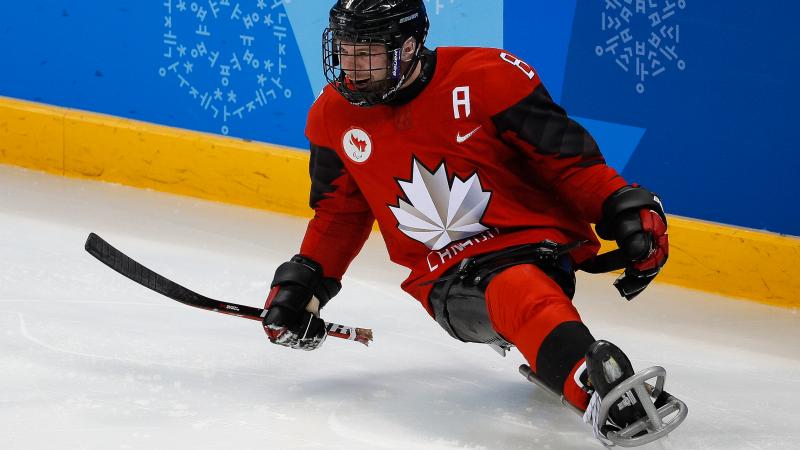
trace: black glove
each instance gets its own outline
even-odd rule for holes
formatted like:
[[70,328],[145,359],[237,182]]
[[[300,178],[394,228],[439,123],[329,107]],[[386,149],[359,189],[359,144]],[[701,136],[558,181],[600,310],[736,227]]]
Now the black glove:
[[[291,260],[280,265],[276,271],[265,306],[267,312],[262,323],[270,342],[296,349],[313,350],[321,346],[327,335],[326,324],[318,315],[318,309],[325,305],[340,289],[341,285],[337,280],[323,277],[322,267],[314,261],[296,254]],[[311,304],[313,299],[317,299],[320,305]]]
[[667,228],[667,222],[660,199],[654,194],[636,185],[623,187],[610,196],[603,204],[603,218],[596,226],[596,231],[601,238],[608,240],[616,240],[619,247],[630,262],[625,271],[614,283],[621,295],[630,300],[643,291],[659,272],[667,260],[669,251]]

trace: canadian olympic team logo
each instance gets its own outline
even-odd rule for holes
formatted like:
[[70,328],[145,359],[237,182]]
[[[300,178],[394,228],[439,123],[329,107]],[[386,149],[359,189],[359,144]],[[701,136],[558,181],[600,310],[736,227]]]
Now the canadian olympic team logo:
[[372,142],[370,136],[363,130],[359,128],[351,128],[344,134],[342,143],[344,151],[351,160],[357,163],[363,163],[370,157],[372,150]]

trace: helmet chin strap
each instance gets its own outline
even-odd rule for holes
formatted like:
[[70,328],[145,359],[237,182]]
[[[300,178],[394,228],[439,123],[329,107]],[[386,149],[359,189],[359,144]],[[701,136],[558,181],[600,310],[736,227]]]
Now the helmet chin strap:
[[391,55],[390,75],[392,78],[397,79],[401,78],[403,75],[401,72],[402,63],[401,56],[402,48],[392,50],[390,53]]
[[384,100],[399,90],[400,90],[407,79],[414,71],[419,62],[418,56],[422,46],[416,45],[415,51],[409,62],[410,63],[404,72],[402,69],[402,47],[393,50],[388,53],[391,55],[391,63],[389,69],[390,77],[397,80],[396,84],[381,96]]

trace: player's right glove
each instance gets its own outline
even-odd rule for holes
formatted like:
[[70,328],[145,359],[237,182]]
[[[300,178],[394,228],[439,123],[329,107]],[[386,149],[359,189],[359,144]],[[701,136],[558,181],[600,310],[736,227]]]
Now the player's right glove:
[[327,335],[326,324],[319,316],[319,309],[338,293],[341,287],[337,280],[324,277],[321,265],[310,259],[296,254],[291,260],[280,265],[276,271],[265,306],[267,313],[262,323],[268,338],[272,343],[296,349],[313,350],[321,346]]
[[667,260],[669,251],[667,228],[667,220],[660,199],[653,193],[636,185],[622,187],[606,199],[603,205],[603,216],[596,226],[596,231],[601,238],[608,240],[615,240],[629,262],[623,275],[613,283],[623,297],[630,300],[643,291],[659,272]]

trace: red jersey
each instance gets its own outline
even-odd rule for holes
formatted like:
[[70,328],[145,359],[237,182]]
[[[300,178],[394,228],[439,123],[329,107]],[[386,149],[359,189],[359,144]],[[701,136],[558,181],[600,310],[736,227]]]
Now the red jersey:
[[552,101],[535,71],[527,63],[500,49],[444,47],[424,54],[421,78],[399,93],[421,88],[408,101],[365,108],[352,105],[328,85],[309,111],[306,134],[311,143],[310,173],[312,178],[311,205],[315,212],[306,232],[300,253],[322,264],[325,275],[339,280],[364,243],[376,219],[391,260],[412,270],[401,287],[421,302],[431,314],[427,299],[431,282],[463,258],[516,245],[550,240],[561,243],[587,239],[590,243],[573,251],[572,258],[579,263],[595,255],[600,246],[590,224],[600,220],[602,201],[626,183],[604,160],[591,136]]

